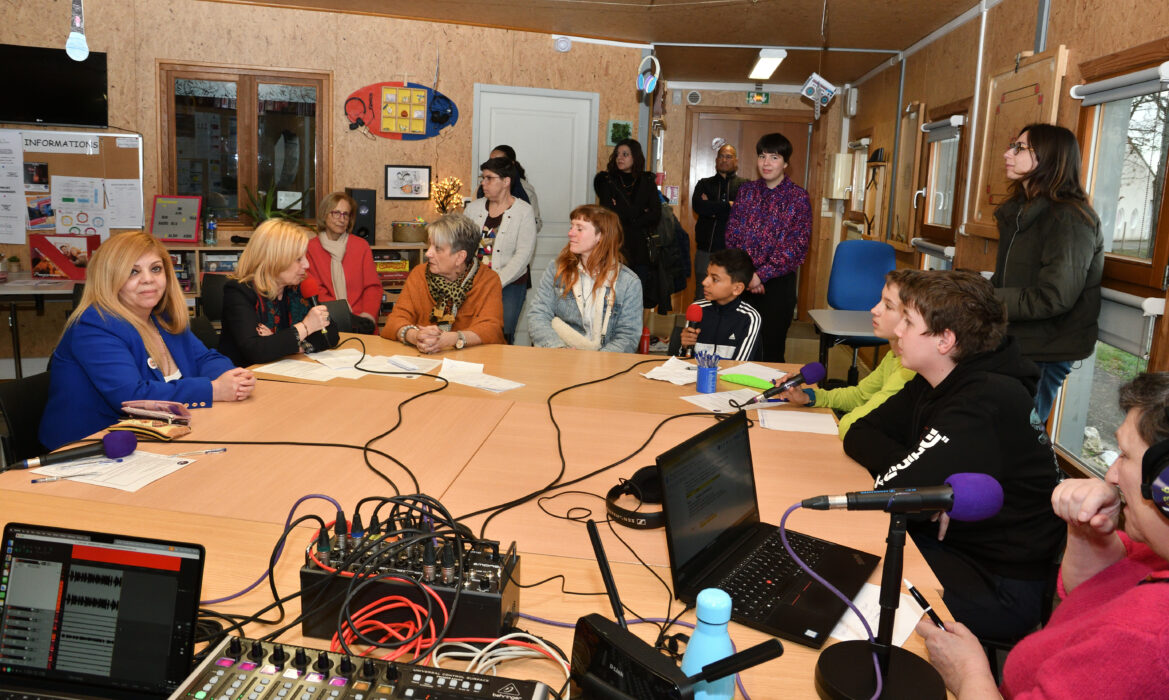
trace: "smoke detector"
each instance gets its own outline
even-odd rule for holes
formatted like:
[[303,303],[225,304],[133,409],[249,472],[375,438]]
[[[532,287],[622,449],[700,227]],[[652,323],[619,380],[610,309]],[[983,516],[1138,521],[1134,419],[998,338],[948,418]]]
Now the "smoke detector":
[[686,100],[687,104],[692,105],[696,105],[700,104],[702,97],[700,92],[696,90],[692,90],[686,93]]

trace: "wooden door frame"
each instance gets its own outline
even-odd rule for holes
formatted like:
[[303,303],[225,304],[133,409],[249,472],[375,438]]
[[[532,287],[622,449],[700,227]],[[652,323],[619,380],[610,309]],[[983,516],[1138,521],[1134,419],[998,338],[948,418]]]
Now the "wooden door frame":
[[[815,308],[814,296],[818,279],[826,280],[832,253],[831,231],[821,225],[820,204],[823,187],[822,178],[825,156],[825,132],[811,110],[775,109],[747,107],[727,107],[687,105],[684,135],[685,146],[682,165],[682,188],[679,199],[679,220],[688,223],[694,220],[690,202],[694,184],[690,180],[690,166],[696,122],[702,115],[711,114],[743,121],[805,121],[812,125],[812,137],[807,156],[807,180],[804,185],[808,192],[811,206],[812,226],[807,257],[799,275],[797,319],[808,320],[808,309]],[[739,149],[741,166],[743,149]]]

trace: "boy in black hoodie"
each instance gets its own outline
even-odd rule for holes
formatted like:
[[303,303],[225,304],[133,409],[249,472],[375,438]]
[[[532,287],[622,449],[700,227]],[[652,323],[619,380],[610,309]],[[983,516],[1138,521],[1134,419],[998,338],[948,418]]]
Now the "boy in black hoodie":
[[943,600],[955,617],[981,638],[1008,641],[1021,637],[1041,622],[1043,600],[1055,559],[1062,548],[1064,531],[1051,509],[1050,496],[1059,478],[1052,448],[1033,406],[1038,369],[1021,355],[1013,338],[1006,337],[1006,312],[987,279],[965,271],[923,272],[913,273],[900,287],[904,316],[897,330],[903,366],[919,373],[897,394],[854,424],[844,439],[845,452],[875,476],[875,488],[901,488],[939,485],[954,472],[981,472],[993,476],[1003,486],[1004,504],[998,515],[980,522],[950,522],[948,517],[911,519],[908,531],[944,587]]

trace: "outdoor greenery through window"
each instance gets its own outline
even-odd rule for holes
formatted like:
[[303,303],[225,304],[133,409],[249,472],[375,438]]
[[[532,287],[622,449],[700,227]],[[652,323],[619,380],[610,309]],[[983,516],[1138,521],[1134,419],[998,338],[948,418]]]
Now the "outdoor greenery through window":
[[1123,420],[1117,401],[1119,387],[1147,369],[1148,363],[1146,359],[1102,342],[1097,342],[1094,355],[1076,364],[1065,385],[1054,441],[1071,455],[1078,456],[1079,461],[1090,471],[1102,477],[1118,453],[1115,432]]

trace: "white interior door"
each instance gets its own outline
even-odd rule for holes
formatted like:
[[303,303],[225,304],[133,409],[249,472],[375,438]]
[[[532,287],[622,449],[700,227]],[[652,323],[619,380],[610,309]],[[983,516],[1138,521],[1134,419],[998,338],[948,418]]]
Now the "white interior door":
[[[568,216],[575,206],[594,201],[591,185],[597,159],[597,128],[599,97],[597,93],[552,90],[476,84],[474,94],[473,160],[469,182],[477,182],[479,164],[487,160],[493,147],[502,144],[512,145],[526,173],[526,177],[537,193],[543,226],[538,237],[532,268],[534,286],[550,260],[554,259],[567,242]],[[529,344],[525,311],[516,330],[515,344]]]

